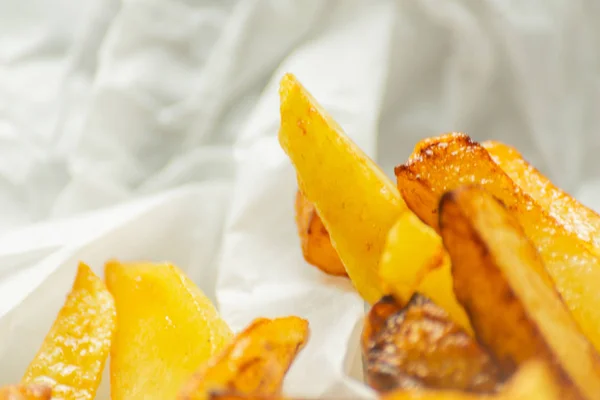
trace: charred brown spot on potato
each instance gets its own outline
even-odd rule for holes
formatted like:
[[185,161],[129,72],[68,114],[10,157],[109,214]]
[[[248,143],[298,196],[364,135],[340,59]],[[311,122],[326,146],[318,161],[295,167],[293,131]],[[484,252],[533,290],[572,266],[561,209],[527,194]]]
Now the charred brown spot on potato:
[[302,135],[306,135],[307,133],[307,131],[305,125],[305,121],[301,119],[298,119],[296,123],[302,134]]
[[451,320],[444,310],[420,294],[414,294],[404,309],[390,297],[385,297],[379,302],[375,304],[367,317],[363,337],[363,351],[366,362],[368,384],[378,391],[384,392],[396,389],[426,388],[453,389],[481,393],[490,393],[495,391],[502,381],[500,373],[490,357],[471,336]]

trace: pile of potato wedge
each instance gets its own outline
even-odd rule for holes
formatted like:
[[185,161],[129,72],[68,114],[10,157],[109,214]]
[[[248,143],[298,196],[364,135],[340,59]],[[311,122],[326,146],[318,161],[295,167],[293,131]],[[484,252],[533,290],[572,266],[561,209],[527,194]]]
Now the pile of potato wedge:
[[[281,80],[281,125],[278,140],[297,171],[298,191],[295,199],[296,223],[305,260],[329,275],[347,276],[370,307],[359,345],[363,352],[366,382],[385,400],[425,399],[429,400],[518,399],[548,400],[600,398],[600,216],[558,188],[525,160],[513,147],[497,142],[476,143],[464,134],[454,133],[420,141],[407,161],[395,168],[396,185],[344,133],[342,129],[291,73]],[[94,399],[108,359],[112,400],[173,399],[240,400],[282,400],[284,376],[309,337],[308,322],[300,317],[259,318],[235,336],[208,299],[174,264],[126,263],[113,260],[106,263],[103,280],[81,262],[70,294],[20,383],[0,389],[0,399]]]
[[526,399],[600,399],[600,216],[561,190],[522,158],[516,149],[496,141],[477,143],[464,134],[452,133],[420,141],[407,161],[395,168],[396,185],[346,136],[340,127],[293,75],[287,74],[280,83],[281,115],[280,143],[296,170],[298,185],[296,219],[305,261],[328,273],[342,275],[345,270],[356,289],[372,307],[366,319],[361,344],[365,363],[367,383],[387,399],[475,399],[479,398]]
[[84,263],[80,263],[72,289],[34,359],[25,372],[20,384],[0,388],[0,400],[73,399],[94,399],[109,355],[110,395],[111,399],[223,399],[231,395],[278,395],[285,375],[296,355],[304,345],[308,336],[308,321],[293,316],[270,319],[259,318],[235,336],[208,299],[176,266],[170,264],[124,263],[113,260],[105,265],[105,282]]

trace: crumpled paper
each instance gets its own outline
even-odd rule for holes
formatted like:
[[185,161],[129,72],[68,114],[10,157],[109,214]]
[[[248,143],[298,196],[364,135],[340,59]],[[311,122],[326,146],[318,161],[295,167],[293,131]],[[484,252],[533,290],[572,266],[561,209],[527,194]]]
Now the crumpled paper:
[[[279,118],[277,85],[284,72],[293,72],[364,150],[391,175],[394,165],[403,162],[419,139],[448,131],[465,131],[478,140],[494,138],[516,146],[540,169],[592,207],[600,206],[597,153],[600,149],[600,93],[597,72],[600,54],[599,6],[593,1],[547,2],[431,0],[408,1],[258,0],[187,1],[183,0],[60,0],[50,3],[39,0],[11,0],[0,2],[0,209],[0,384],[18,382],[71,287],[78,259],[87,262],[100,274],[107,259],[171,261],[183,268],[218,305],[224,318],[237,331],[255,317],[297,314],[310,320],[312,337],[287,376],[284,391],[289,396],[370,398],[374,393],[363,385],[359,342],[364,304],[345,279],[326,276],[302,260],[293,219],[294,171],[276,140]],[[98,398],[108,398],[108,380],[104,379]]]

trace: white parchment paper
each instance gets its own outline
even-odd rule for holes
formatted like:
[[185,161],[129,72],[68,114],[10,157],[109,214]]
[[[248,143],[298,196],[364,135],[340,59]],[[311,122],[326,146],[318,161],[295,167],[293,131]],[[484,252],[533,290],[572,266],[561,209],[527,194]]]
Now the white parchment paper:
[[[18,381],[46,333],[71,286],[78,260],[84,260],[100,274],[107,259],[171,261],[183,268],[218,305],[223,316],[236,331],[256,317],[294,314],[310,319],[311,339],[286,378],[285,393],[292,396],[368,398],[374,394],[363,385],[358,339],[362,327],[363,303],[345,279],[329,277],[303,262],[294,225],[293,200],[296,187],[294,171],[275,139],[279,123],[278,82],[284,72],[293,72],[366,152],[377,159],[387,173],[407,158],[418,139],[448,131],[463,130],[479,140],[493,138],[518,146],[530,161],[593,208],[599,206],[600,94],[598,67],[600,63],[600,8],[594,0],[549,2],[441,0],[395,1],[274,0],[218,1],[154,0],[56,0],[10,0],[0,2],[0,323],[0,384]],[[98,398],[108,398],[108,384],[105,379]]]

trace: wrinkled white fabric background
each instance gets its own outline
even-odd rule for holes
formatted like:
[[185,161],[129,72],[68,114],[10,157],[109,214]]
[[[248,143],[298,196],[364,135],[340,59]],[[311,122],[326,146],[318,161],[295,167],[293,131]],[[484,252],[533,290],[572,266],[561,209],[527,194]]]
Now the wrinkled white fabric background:
[[[586,203],[599,209],[600,93],[600,3],[595,1],[345,0],[122,0],[8,0],[0,3],[0,296],[0,383],[15,382],[35,352],[71,284],[77,260],[88,261],[99,274],[107,257],[176,261],[216,301],[228,322],[237,330],[254,317],[297,313],[311,320],[312,340],[288,375],[286,394],[310,396],[370,395],[369,391],[345,375],[361,378],[358,344],[363,303],[343,279],[329,278],[303,263],[293,225],[294,172],[277,144],[278,112],[277,82],[284,72],[293,72],[363,148],[391,175],[394,166],[404,161],[418,139],[448,131],[465,131],[478,140],[494,138],[517,146],[531,162]],[[105,381],[99,399],[108,393]]]

